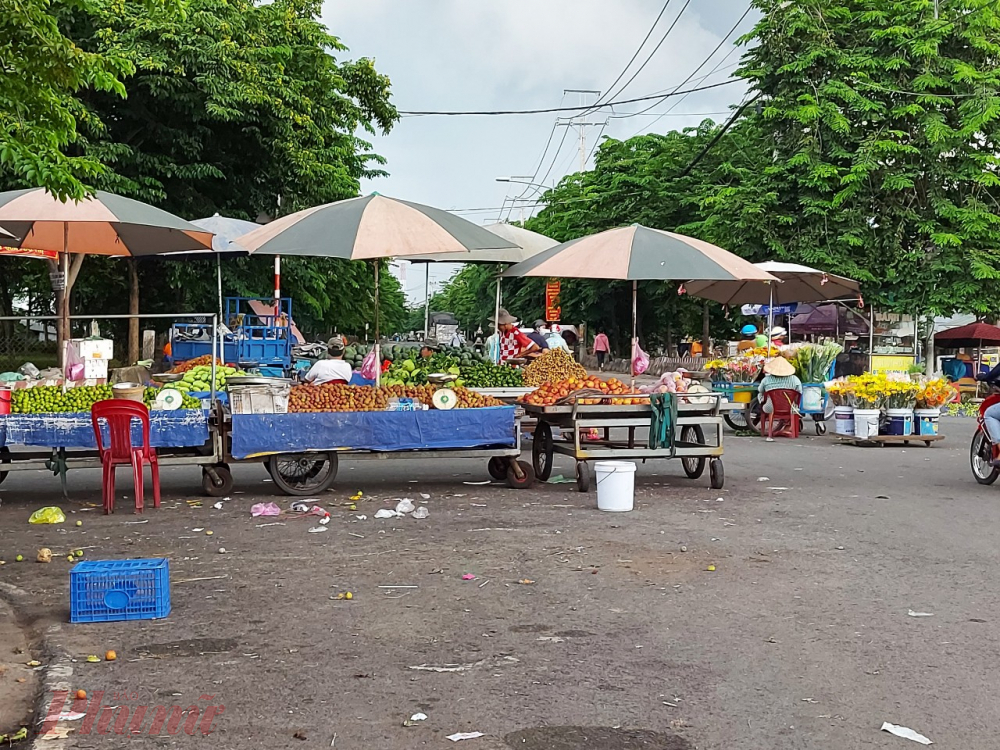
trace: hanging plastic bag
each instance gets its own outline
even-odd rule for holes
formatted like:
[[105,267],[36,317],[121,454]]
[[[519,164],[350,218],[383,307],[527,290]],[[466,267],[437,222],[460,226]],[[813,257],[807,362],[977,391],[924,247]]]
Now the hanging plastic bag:
[[375,347],[364,357],[360,370],[361,376],[370,380],[375,380],[378,372],[378,367],[376,359]]
[[66,518],[63,512],[59,507],[53,506],[48,506],[35,511],[29,518],[29,524],[57,524],[65,522]]
[[501,351],[500,337],[497,333],[493,333],[486,341],[486,346],[488,359],[495,364],[499,364]]
[[650,361],[649,355],[641,349],[638,343],[638,339],[633,340],[632,357],[632,363],[631,367],[633,376],[640,375],[648,369]]

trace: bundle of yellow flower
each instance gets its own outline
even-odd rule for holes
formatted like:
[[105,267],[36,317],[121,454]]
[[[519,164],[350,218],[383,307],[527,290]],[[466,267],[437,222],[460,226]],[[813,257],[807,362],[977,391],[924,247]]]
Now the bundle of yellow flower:
[[829,382],[825,386],[831,400],[835,406],[845,406],[850,405],[850,397],[853,390],[853,384],[847,380],[842,379]]

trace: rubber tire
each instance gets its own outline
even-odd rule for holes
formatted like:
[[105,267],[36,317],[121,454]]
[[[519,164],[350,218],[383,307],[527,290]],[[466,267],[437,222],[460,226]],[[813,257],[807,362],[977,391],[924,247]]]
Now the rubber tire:
[[[535,474],[533,468],[529,462],[519,460],[515,462],[511,460],[508,465],[506,480],[508,487],[515,489],[528,489],[532,487],[535,481]],[[514,472],[514,468],[515,463],[521,469],[524,474],[524,478],[519,480]]]
[[[338,472],[339,462],[337,454],[333,452],[326,453],[288,454],[279,454],[272,456],[268,459],[270,473],[276,486],[286,495],[295,496],[307,496],[321,493],[330,487],[335,480]],[[315,461],[323,461],[323,466],[318,474],[318,479],[312,483],[304,486],[291,485],[281,474],[278,465],[281,460],[287,460],[293,456],[303,456],[308,457],[315,456]]]
[[213,497],[225,497],[231,493],[234,485],[234,482],[230,466],[223,464],[212,467],[223,484],[216,486],[207,468],[203,468],[202,479],[202,489],[206,496]]
[[818,421],[814,423],[817,436],[821,436],[825,435],[827,431],[827,427],[825,423],[826,422]]
[[729,427],[734,430],[743,430],[748,428],[747,410],[744,409],[739,411],[726,411],[723,415],[724,420]]
[[[5,446],[0,448],[0,463],[5,464],[11,464],[11,450]],[[4,481],[9,473],[8,471],[0,471],[0,484]]]
[[[691,457],[689,458],[681,458],[682,466],[687,477],[691,479],[698,479],[703,475],[707,461],[707,457]],[[681,433],[681,440],[687,442],[694,442],[703,445],[705,441],[704,432],[700,425],[689,425],[682,428]],[[695,439],[691,440],[692,432]]]
[[551,426],[544,422],[539,422],[535,430],[532,446],[532,460],[535,477],[541,481],[547,481],[550,477],[553,464],[553,439]]
[[576,465],[577,488],[579,492],[584,493],[589,492],[591,483],[591,473],[586,461],[578,461]]
[[492,478],[498,481],[505,481],[507,476],[507,472],[510,461],[506,458],[498,456],[494,456],[489,459],[487,467],[489,473]]
[[721,459],[715,458],[710,461],[709,467],[710,477],[710,487],[716,490],[720,490],[724,487],[725,477],[724,467]]
[[979,484],[986,485],[990,485],[994,483],[1000,475],[1000,467],[991,466],[991,471],[987,474],[981,476],[976,469],[976,458],[987,448],[988,443],[981,429],[974,434],[970,450],[970,464],[972,471],[974,477]]

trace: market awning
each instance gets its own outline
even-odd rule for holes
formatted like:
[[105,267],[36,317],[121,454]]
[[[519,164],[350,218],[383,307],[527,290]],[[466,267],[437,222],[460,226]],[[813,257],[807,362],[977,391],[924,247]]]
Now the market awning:
[[987,346],[1000,346],[1000,327],[980,322],[978,322],[936,333],[934,337],[936,345],[948,348],[973,348]]

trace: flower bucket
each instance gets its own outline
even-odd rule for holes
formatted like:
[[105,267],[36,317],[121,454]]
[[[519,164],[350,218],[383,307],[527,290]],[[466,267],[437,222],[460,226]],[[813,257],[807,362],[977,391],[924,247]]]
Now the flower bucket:
[[881,410],[877,409],[866,409],[854,408],[854,434],[857,439],[868,440],[877,437],[879,430],[879,425]]
[[886,435],[894,435],[903,436],[912,434],[913,428],[913,420],[914,414],[912,409],[904,408],[891,408],[887,410],[888,421],[886,431]]
[[939,426],[940,408],[927,408],[925,409],[916,409],[914,412],[913,434],[927,436],[938,436]]
[[842,435],[848,435],[853,436],[855,432],[854,407],[846,405],[836,406],[834,411],[835,423],[835,433]]

